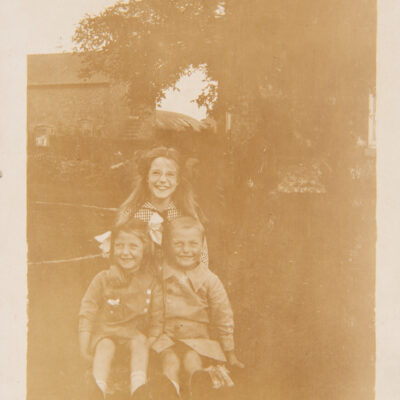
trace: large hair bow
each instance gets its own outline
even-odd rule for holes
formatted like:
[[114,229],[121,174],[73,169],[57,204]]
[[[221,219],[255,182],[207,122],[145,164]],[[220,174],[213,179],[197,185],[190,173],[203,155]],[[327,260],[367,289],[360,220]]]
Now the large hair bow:
[[157,244],[161,246],[162,242],[163,224],[164,220],[159,213],[155,212],[154,212],[150,218],[148,225],[149,225],[149,231],[151,239]]
[[100,235],[98,235],[94,237],[97,242],[99,242],[99,248],[101,249],[103,257],[107,257],[110,255],[111,245],[111,231],[108,231]]

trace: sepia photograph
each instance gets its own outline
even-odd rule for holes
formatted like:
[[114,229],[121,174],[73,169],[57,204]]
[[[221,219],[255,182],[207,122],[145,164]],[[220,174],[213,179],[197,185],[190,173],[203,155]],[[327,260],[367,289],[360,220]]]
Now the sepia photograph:
[[88,0],[66,4],[41,0],[41,7],[28,6],[31,21],[26,29],[32,37],[25,56],[26,134],[26,216],[27,276],[26,400],[372,400],[376,398],[377,329],[376,325],[377,159],[377,1],[355,0],[349,2],[230,0]]

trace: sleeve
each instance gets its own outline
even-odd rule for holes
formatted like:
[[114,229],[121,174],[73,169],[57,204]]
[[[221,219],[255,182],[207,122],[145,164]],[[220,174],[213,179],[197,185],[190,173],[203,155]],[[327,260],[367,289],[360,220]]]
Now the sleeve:
[[103,297],[103,273],[99,273],[101,274],[97,274],[90,284],[82,300],[79,315],[79,332],[92,332],[94,323]]
[[160,336],[163,330],[164,316],[164,303],[162,285],[157,280],[153,286],[151,299],[150,318],[150,323],[149,336],[153,336],[156,337]]
[[233,313],[227,293],[222,283],[218,277],[214,273],[209,281],[208,297],[210,312],[210,321],[212,326],[216,329],[220,343],[224,351],[230,351],[234,350],[234,345],[233,332],[234,328]]

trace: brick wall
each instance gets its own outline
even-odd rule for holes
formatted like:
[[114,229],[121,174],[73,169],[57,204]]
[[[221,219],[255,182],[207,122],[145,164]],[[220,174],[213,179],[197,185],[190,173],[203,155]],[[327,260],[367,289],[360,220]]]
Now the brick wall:
[[28,131],[31,136],[35,126],[39,124],[53,125],[56,129],[56,135],[73,135],[83,131],[88,132],[92,123],[93,135],[98,136],[107,136],[112,135],[119,131],[127,117],[128,111],[123,99],[123,86],[105,84],[79,85],[44,85],[28,87],[27,98],[27,111]]

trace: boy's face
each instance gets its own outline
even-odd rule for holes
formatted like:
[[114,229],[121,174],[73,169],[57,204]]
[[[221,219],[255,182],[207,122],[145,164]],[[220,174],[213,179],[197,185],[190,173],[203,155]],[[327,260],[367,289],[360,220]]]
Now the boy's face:
[[121,231],[116,238],[114,244],[114,259],[117,264],[123,269],[128,271],[133,272],[139,269],[143,257],[143,253],[144,249],[143,243],[134,233],[130,233]]
[[172,231],[171,240],[171,247],[172,255],[176,263],[176,265],[182,269],[190,269],[195,267],[199,264],[202,248],[203,240],[202,233],[197,228],[193,227],[194,228],[177,228]]

